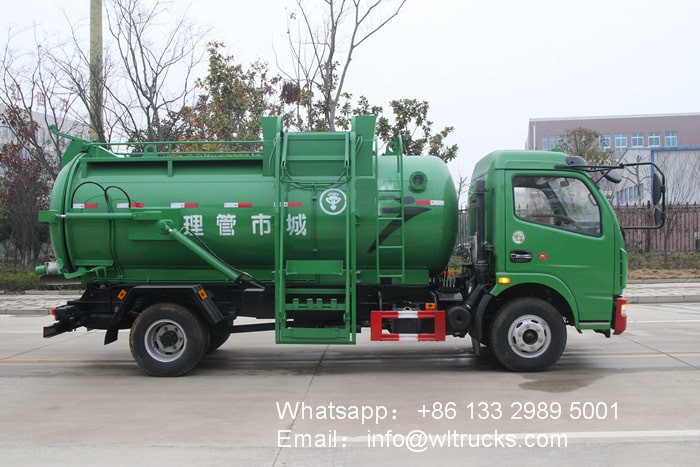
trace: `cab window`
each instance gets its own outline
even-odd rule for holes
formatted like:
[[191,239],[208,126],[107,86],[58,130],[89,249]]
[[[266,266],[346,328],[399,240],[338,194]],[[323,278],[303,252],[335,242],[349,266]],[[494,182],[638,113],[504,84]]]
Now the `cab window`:
[[601,218],[599,206],[594,195],[580,179],[570,177],[519,175],[513,177],[513,190],[515,213],[516,217],[525,221],[592,236],[601,236]]

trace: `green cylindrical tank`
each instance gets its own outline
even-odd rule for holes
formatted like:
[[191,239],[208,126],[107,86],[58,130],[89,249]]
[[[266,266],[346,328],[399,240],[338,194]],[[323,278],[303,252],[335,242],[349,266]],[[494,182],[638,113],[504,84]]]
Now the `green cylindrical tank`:
[[[53,271],[81,278],[85,282],[124,283],[223,282],[231,281],[167,234],[164,223],[181,230],[191,241],[237,269],[246,271],[260,281],[273,281],[277,254],[283,250],[284,261],[345,260],[347,247],[355,254],[358,283],[380,283],[379,271],[408,271],[406,283],[423,281],[445,269],[455,240],[458,208],[455,190],[448,169],[442,161],[433,157],[404,157],[402,188],[398,183],[397,156],[373,156],[371,171],[358,175],[351,164],[361,164],[350,157],[345,179],[339,178],[333,165],[314,173],[314,167],[326,159],[336,160],[324,133],[316,135],[285,162],[275,161],[274,149],[261,155],[244,156],[120,157],[88,145],[65,165],[55,183],[48,212],[41,219],[51,222],[51,237],[56,259]],[[295,175],[285,172],[295,159],[311,165]],[[346,245],[348,222],[354,230],[355,245]],[[308,152],[313,158],[299,156]],[[286,133],[279,139],[284,144]]]

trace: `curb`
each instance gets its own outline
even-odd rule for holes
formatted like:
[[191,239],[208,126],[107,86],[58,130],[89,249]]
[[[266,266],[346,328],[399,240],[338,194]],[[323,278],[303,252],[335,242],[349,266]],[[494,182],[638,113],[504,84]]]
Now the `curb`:
[[83,294],[84,290],[39,290],[33,289],[31,290],[27,290],[22,293],[12,294],[5,294],[8,295],[13,295],[17,296],[28,295],[32,296],[59,295],[63,296],[65,295],[78,296]]
[[684,295],[662,296],[647,296],[649,297],[638,296],[624,297],[628,299],[628,304],[655,304],[678,303],[683,303],[700,302],[700,295],[692,294],[694,295]]
[[27,309],[19,310],[5,309],[0,310],[0,315],[26,316],[51,316],[51,309]]
[[630,284],[662,284],[675,283],[679,284],[694,283],[700,283],[700,279],[690,278],[685,279],[644,279],[628,280],[627,283]]

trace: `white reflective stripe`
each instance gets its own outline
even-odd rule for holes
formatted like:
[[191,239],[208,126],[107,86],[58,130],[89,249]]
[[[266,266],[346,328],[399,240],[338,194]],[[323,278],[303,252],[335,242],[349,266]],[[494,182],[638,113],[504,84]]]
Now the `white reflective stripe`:
[[399,315],[399,319],[404,319],[404,318],[408,319],[415,318],[413,319],[418,318],[418,313],[413,311],[406,311],[400,310],[398,311]]
[[238,208],[238,202],[225,202],[224,204],[224,208]]
[[430,205],[433,206],[444,206],[444,200],[430,200]]
[[117,203],[116,207],[119,209],[126,209],[130,207],[129,203]]
[[179,202],[181,203],[171,203],[171,208],[183,208],[185,207],[185,203],[183,202]]
[[74,203],[72,207],[74,208],[72,209],[84,209],[85,204],[83,203]]
[[400,334],[399,337],[399,341],[418,341],[418,335],[416,334]]

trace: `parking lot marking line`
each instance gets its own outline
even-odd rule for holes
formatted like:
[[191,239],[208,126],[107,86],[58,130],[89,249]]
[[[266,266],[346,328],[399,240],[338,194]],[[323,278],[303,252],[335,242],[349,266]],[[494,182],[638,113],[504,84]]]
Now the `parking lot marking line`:
[[[555,433],[547,432],[517,433],[506,433],[513,436],[517,440],[523,440],[535,434],[541,435],[542,434],[549,435],[553,434],[565,436],[569,440],[575,439],[582,440],[596,440],[607,441],[614,439],[646,440],[650,438],[663,438],[667,439],[686,438],[700,438],[700,429],[689,429],[685,430],[637,430],[615,431],[568,432]],[[343,436],[343,443],[362,444],[367,445],[368,440],[368,436],[364,435],[358,436]],[[471,435],[477,435],[476,432]]]
[[656,324],[679,323],[700,323],[700,319],[684,319],[680,320],[629,320],[628,323],[631,324]]
[[670,357],[681,363],[697,370],[700,370],[698,366],[692,364],[682,359],[667,352],[665,352],[652,346],[638,341],[627,336],[622,336],[624,340],[634,343],[649,350],[653,352],[661,353]]
[[609,354],[601,354],[593,352],[577,353],[568,354],[564,353],[563,357],[576,358],[587,358],[591,357],[602,358],[648,358],[671,357],[696,357],[700,356],[700,352],[691,351],[685,352],[660,352],[631,353]]
[[637,430],[615,431],[572,432],[565,433],[569,439],[609,439],[613,438],[617,439],[628,438],[632,439],[663,438],[680,438],[695,437],[700,438],[700,429],[690,429],[686,430]]

